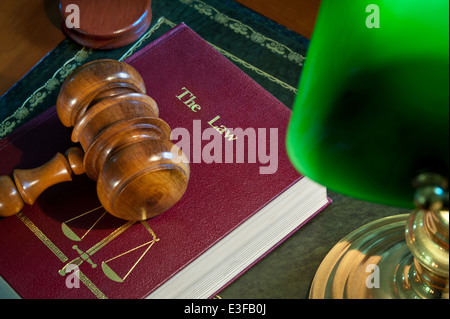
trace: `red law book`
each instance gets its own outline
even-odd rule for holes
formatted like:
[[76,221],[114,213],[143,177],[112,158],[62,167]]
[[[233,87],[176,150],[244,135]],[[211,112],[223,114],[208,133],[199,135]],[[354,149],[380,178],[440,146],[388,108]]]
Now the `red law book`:
[[[182,199],[168,211],[150,220],[132,223],[113,217],[102,209],[96,196],[95,183],[85,176],[77,176],[73,182],[56,185],[45,191],[33,206],[25,206],[20,214],[0,220],[0,276],[21,298],[207,298],[213,296],[298,229],[329,203],[325,188],[299,175],[291,165],[285,150],[285,134],[290,115],[290,110],[185,25],[181,24],[124,61],[137,69],[146,83],[147,93],[158,102],[161,117],[172,127],[172,141],[182,148],[190,160],[191,173],[188,188]],[[0,141],[0,175],[10,174],[14,168],[33,168],[46,162],[57,152],[64,152],[70,145],[70,132],[60,124],[53,107]]]

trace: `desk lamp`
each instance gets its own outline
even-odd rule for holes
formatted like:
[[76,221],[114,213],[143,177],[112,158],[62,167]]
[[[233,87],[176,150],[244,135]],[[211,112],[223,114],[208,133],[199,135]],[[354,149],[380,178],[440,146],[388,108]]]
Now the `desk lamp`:
[[448,246],[449,228],[448,197],[449,157],[449,2],[441,0],[339,0],[322,0],[315,28],[302,74],[287,135],[287,148],[292,163],[303,174],[334,191],[359,199],[413,210],[411,214],[392,216],[375,221],[356,230],[343,239],[328,253],[317,271],[310,290],[310,298],[448,298],[449,262]]

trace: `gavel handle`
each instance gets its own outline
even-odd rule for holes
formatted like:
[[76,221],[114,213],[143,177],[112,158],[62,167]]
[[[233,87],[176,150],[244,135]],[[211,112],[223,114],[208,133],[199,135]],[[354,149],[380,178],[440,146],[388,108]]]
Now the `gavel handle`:
[[84,173],[84,167],[83,163],[84,153],[82,149],[78,147],[72,147],[66,151],[64,155],[58,153],[48,162],[38,168],[23,170],[25,169],[16,169],[13,173],[13,179],[8,176],[0,176],[0,217],[4,217],[11,216],[19,212],[23,207],[25,203],[32,205],[43,191],[53,185],[63,182],[72,180],[73,174],[78,175]]

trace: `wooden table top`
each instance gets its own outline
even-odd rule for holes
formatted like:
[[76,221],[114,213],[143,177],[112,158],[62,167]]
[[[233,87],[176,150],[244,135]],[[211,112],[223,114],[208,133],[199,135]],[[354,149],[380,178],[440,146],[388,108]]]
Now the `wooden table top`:
[[311,37],[321,0],[234,0],[267,17],[304,36],[308,38]]

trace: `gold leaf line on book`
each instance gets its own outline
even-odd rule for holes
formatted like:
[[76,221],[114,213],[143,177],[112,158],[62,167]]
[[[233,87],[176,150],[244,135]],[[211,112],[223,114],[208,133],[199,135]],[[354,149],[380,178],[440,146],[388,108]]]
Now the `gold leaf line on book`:
[[[254,66],[246,61],[241,59],[227,51],[210,42],[207,42],[211,45],[218,51],[229,59],[233,61],[238,63],[262,76],[279,85],[283,88],[288,90],[296,94],[297,94],[298,90],[294,87],[284,82],[270,74]],[[176,24],[168,19],[163,17],[162,22],[172,27],[176,26]]]
[[[212,43],[208,42],[211,45],[223,55],[229,59],[238,63],[264,77],[286,89],[296,94],[297,94],[298,90],[294,87],[280,80],[274,76],[256,67],[242,59],[234,55]],[[162,21],[172,27],[176,26],[176,24],[166,18]]]
[[163,22],[169,26],[173,28],[177,25],[176,23],[166,18],[164,18]]
[[[108,260],[102,262],[102,268],[106,276],[112,280],[119,282],[123,282],[135,268],[137,266],[153,245],[156,242],[160,240],[153,231],[148,224],[147,221],[141,221],[141,223],[144,227],[152,236],[152,240],[133,248],[114,257]],[[111,261],[124,256],[136,250],[145,246],[148,245],[146,249],[132,266],[123,278],[122,278],[115,273],[107,263]]]
[[74,217],[62,223],[61,226],[63,232],[65,236],[74,241],[81,241],[95,226],[106,214],[106,210],[104,210],[100,217],[95,221],[87,231],[83,234],[81,238],[76,234],[75,233],[67,224],[74,220],[81,218],[87,215],[100,210],[103,206],[98,207],[91,210]]
[[[135,268],[150,249],[153,245],[156,242],[160,239],[156,239],[148,242],[129,250],[114,257],[108,260],[102,262],[102,268],[106,276],[112,280],[119,282],[123,282]],[[148,246],[141,256],[138,259],[132,266],[123,278],[121,278],[111,269],[107,263],[115,259],[125,256],[125,255],[145,246],[147,245],[149,245]]]
[[207,42],[211,45],[222,54],[228,58],[236,62],[241,64],[245,67],[265,77],[271,81],[276,83],[282,87],[291,91],[296,94],[297,94],[298,90],[290,85],[267,73],[262,70],[257,68],[249,63],[239,58],[217,46],[209,42]]
[[160,28],[161,25],[165,22],[165,18],[164,17],[160,17],[157,21],[154,26],[150,28],[150,30],[146,33],[129,49],[119,60],[119,61],[123,61],[124,60],[133,54],[138,47],[142,46],[143,42],[149,38],[156,30]]
[[207,4],[200,0],[179,0],[180,2],[193,8],[201,14],[208,16],[216,22],[221,24],[231,29],[236,33],[244,36],[254,42],[268,49],[272,52],[281,56],[301,66],[306,58],[302,55],[294,51],[287,46],[256,31],[251,27],[236,19],[229,17],[210,5]]
[[79,270],[78,270],[77,274],[81,282],[99,299],[108,299],[106,295],[101,291],[100,290],[90,279]]
[[98,206],[100,207],[97,207],[81,214],[74,217],[64,222],[64,223],[68,223],[72,221],[82,217],[89,214],[102,208],[104,207],[102,206]]
[[[46,245],[46,247],[50,249],[62,262],[66,262],[68,259],[48,238],[30,219],[21,212],[15,215]],[[102,299],[107,299],[106,295],[103,294],[95,285],[91,280],[80,271],[78,271],[78,275],[80,279],[86,286],[97,298]]]
[[149,232],[152,236],[154,241],[159,241],[159,240],[154,232],[150,227],[147,221],[141,221],[141,223],[148,232],[149,230]]
[[44,245],[52,251],[62,262],[66,262],[68,259],[68,257],[64,255],[64,253],[57,247],[53,243],[34,223],[27,217],[21,212],[15,215],[38,237],[44,244]]
[[94,254],[122,233],[130,227],[136,222],[134,221],[128,221],[123,225],[107,236],[98,243],[92,247],[87,251],[91,256]]
[[0,139],[12,131],[15,126],[20,123],[28,117],[31,111],[38,105],[44,102],[49,93],[51,93],[56,88],[58,84],[64,82],[65,79],[73,70],[84,62],[92,52],[91,48],[87,51],[84,47],[61,66],[46,83],[37,89],[23,102],[21,106],[16,109],[14,113],[5,119],[0,124]]

